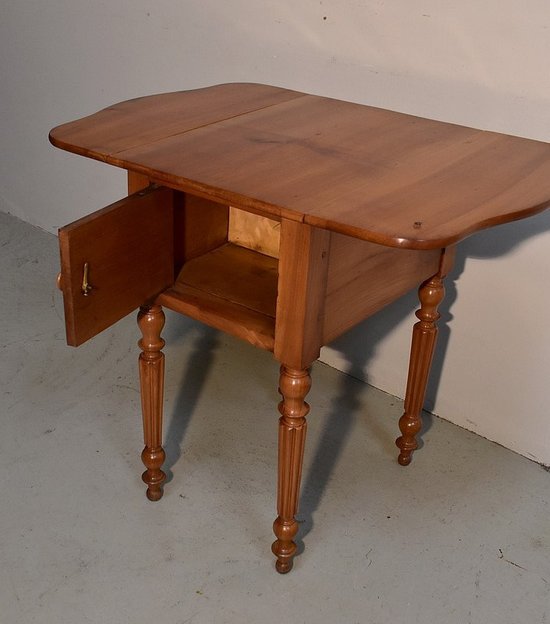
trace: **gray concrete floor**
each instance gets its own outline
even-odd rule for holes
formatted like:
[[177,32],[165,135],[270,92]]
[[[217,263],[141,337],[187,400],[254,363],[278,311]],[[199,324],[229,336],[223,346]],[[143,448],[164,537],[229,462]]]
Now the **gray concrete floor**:
[[550,475],[538,465],[444,421],[428,417],[423,446],[408,469],[397,466],[394,441],[402,402],[322,364],[315,364],[300,516],[303,550],[289,576],[276,575],[270,550],[275,491],[277,419],[277,364],[269,354],[171,313],[165,330],[167,364],[165,437],[170,479],[161,502],[147,502],[140,476],[141,427],[136,363],[138,334],[133,315],[76,350],[65,346],[61,297],[53,285],[58,268],[56,238],[6,215],[0,215],[0,271],[2,306],[0,377],[1,391],[0,622],[4,624],[147,623],[371,623],[542,624],[550,620]]

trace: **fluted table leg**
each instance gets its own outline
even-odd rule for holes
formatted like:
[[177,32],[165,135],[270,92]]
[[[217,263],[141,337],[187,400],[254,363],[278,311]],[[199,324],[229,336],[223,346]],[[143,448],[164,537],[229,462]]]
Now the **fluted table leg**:
[[427,384],[435,347],[438,330],[436,324],[440,316],[438,308],[444,298],[445,292],[443,281],[452,266],[454,255],[454,248],[443,250],[438,273],[423,283],[419,289],[420,309],[416,311],[416,315],[419,320],[414,326],[412,340],[404,409],[404,413],[399,421],[399,427],[402,435],[396,439],[396,444],[400,450],[398,461],[403,466],[409,465],[412,459],[413,451],[419,447],[416,437],[422,426],[421,414],[425,398]]
[[162,418],[164,375],[164,355],[161,350],[165,343],[160,335],[165,322],[165,315],[160,305],[141,306],[138,316],[138,324],[143,337],[138,344],[142,351],[139,357],[139,367],[141,391],[141,398],[145,447],[142,452],[141,457],[146,469],[141,477],[148,487],[146,493],[148,500],[157,501],[163,496],[163,486],[166,476],[161,467],[165,459],[165,453],[162,447]]
[[297,546],[293,540],[298,530],[298,524],[295,518],[297,511],[307,423],[305,418],[309,411],[309,406],[304,400],[311,386],[311,379],[308,369],[298,370],[283,366],[281,368],[279,391],[283,398],[279,405],[281,416],[279,420],[278,488],[277,503],[278,516],[273,525],[274,532],[277,539],[272,546],[272,551],[277,558],[276,568],[279,573],[286,573],[291,570]]

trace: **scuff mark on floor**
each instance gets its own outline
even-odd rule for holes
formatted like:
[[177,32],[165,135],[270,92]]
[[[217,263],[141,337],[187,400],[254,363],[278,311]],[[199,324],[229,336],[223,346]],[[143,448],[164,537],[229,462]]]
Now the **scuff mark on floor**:
[[527,571],[529,571],[527,569],[516,563],[504,557],[503,551],[499,548],[499,558],[512,565],[522,570]]

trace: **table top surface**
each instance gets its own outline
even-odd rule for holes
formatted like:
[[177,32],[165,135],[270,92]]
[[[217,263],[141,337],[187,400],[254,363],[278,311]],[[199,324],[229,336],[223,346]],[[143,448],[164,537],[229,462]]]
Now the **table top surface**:
[[52,129],[49,140],[57,147],[149,176],[174,188],[194,193],[267,215],[288,218],[385,245],[415,249],[430,249],[448,246],[478,230],[535,214],[550,206],[550,144],[456,125],[261,84],[235,83],[194,90],[149,96],[116,104],[90,116]]

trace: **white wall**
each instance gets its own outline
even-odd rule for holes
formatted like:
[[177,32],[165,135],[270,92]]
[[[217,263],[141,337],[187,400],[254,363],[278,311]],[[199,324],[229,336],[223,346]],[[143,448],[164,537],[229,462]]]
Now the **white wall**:
[[[48,128],[119,101],[141,95],[232,81],[264,82],[550,142],[550,6],[547,0],[462,0],[386,1],[362,0],[186,0],[108,0],[5,0],[0,13],[0,208],[50,231],[123,195],[125,177],[116,169],[55,150],[47,143]],[[546,310],[550,308],[547,265],[550,258],[550,213],[474,236],[462,245],[454,275],[457,289],[450,288],[450,335],[443,333],[428,401],[437,414],[537,460],[550,465],[550,420],[548,413],[550,358],[550,338]],[[388,392],[402,396],[415,298],[410,295],[324,351],[323,359],[368,380]]]

